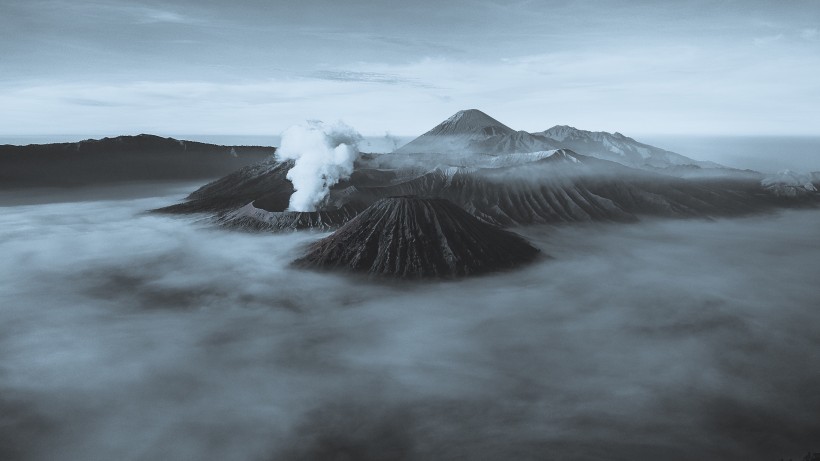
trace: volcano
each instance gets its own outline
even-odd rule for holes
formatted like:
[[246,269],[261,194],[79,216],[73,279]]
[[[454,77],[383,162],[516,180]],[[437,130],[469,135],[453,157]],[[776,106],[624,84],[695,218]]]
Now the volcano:
[[256,202],[252,202],[238,209],[217,217],[216,222],[227,228],[251,231],[271,231],[275,232],[300,230],[304,229],[323,230],[335,229],[353,218],[357,212],[353,207],[345,206],[340,208],[306,212],[298,211],[279,211],[271,212],[257,206]]
[[423,136],[438,136],[471,135],[489,136],[511,134],[516,131],[481,111],[476,109],[468,109],[459,111],[441,123],[424,134]]
[[517,131],[477,109],[469,109],[457,112],[446,120],[394,152],[394,154],[435,154],[451,156],[457,154],[468,156],[476,154],[499,156],[510,154],[567,149],[585,155],[615,162],[631,167],[653,171],[660,170],[664,173],[674,175],[689,174],[692,172],[678,167],[685,166],[695,168],[698,174],[703,170],[716,170],[722,175],[742,173],[712,162],[698,161],[677,153],[639,142],[618,132],[588,131],[565,125],[557,125],[540,132]]
[[[609,222],[635,222],[642,216],[691,217],[738,216],[788,206],[807,206],[820,202],[820,177],[766,179],[762,173],[717,167],[643,144],[618,133],[589,132],[561,125],[539,133],[517,132],[479,110],[462,110],[401,149],[408,153],[362,154],[356,161],[350,177],[335,184],[315,212],[301,213],[289,210],[289,200],[295,189],[286,176],[295,162],[270,158],[256,165],[249,166],[206,185],[190,194],[185,202],[155,210],[168,213],[207,213],[221,226],[239,230],[280,232],[303,229],[336,230],[362,211],[386,197],[406,196],[433,197],[448,200],[484,223],[499,226],[518,226],[596,221]],[[586,152],[567,148],[515,152],[523,145],[513,141],[529,137],[576,145]],[[443,146],[454,148],[456,152],[414,152],[436,144],[437,140],[459,142]],[[506,153],[493,153],[497,147]]]
[[476,153],[495,154],[542,151],[556,148],[558,144],[545,137],[537,137],[523,131],[516,131],[477,109],[461,110],[422,135],[394,152],[398,154],[472,154]]
[[518,235],[483,222],[446,199],[404,196],[384,198],[376,202],[328,237],[313,244],[306,255],[293,263],[301,268],[338,269],[401,278],[450,278],[484,273],[511,268],[532,261],[540,251]]

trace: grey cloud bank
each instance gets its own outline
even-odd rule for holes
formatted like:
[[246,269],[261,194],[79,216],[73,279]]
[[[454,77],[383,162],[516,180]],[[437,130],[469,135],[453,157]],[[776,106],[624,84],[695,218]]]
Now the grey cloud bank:
[[820,344],[815,280],[820,258],[815,238],[820,216],[815,210],[733,220],[648,221],[640,224],[518,229],[553,258],[520,271],[460,282],[402,286],[290,269],[286,264],[321,234],[258,235],[217,231],[193,220],[145,214],[141,211],[176,202],[188,190],[176,189],[155,197],[38,205],[16,205],[4,194],[0,217],[0,415],[0,458],[7,459],[420,459],[727,459],[796,457],[817,444],[820,364],[814,351]]

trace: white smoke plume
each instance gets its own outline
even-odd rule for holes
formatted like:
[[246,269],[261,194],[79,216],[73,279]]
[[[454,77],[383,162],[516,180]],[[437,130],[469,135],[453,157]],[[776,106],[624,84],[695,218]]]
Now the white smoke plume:
[[385,134],[384,138],[385,140],[391,148],[391,152],[397,149],[401,144],[401,139],[398,137],[392,134],[388,131],[386,131]]
[[348,178],[353,171],[355,160],[359,157],[358,143],[363,137],[351,127],[341,122],[329,125],[319,121],[309,121],[305,124],[293,126],[282,134],[281,146],[277,151],[278,158],[282,160],[295,159],[295,166],[288,172],[287,177],[293,184],[295,191],[289,200],[289,211],[315,211],[328,194],[330,188],[341,180]]

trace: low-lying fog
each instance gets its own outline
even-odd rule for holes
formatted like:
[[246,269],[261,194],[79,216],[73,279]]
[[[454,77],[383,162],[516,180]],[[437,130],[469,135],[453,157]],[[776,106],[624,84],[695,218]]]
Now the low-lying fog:
[[631,225],[584,225],[520,230],[552,257],[519,271],[456,282],[381,284],[363,279],[293,270],[287,265],[316,234],[257,235],[216,230],[194,219],[140,213],[173,202],[188,190],[156,190],[157,197],[0,207],[0,459],[69,460],[347,460],[444,459],[501,460],[780,459],[820,448],[820,287],[819,211],[799,211],[733,220],[652,221]]

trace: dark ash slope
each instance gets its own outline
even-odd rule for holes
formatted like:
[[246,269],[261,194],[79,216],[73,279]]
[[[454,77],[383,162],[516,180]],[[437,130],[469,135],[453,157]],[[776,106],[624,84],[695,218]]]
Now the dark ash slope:
[[300,215],[285,213],[293,188],[286,175],[293,162],[278,163],[273,159],[241,170],[201,188],[189,196],[189,201],[158,210],[172,213],[211,212],[220,225],[236,229],[257,230],[284,230],[315,227],[325,229],[341,226],[356,213],[385,197],[412,195],[448,199],[482,221],[500,226],[597,221],[628,222],[638,220],[640,216],[693,217],[735,216],[768,211],[776,208],[814,206],[820,197],[815,191],[799,197],[779,197],[763,188],[760,182],[761,175],[754,177],[679,178],[630,168],[614,162],[584,156],[568,150],[559,150],[545,158],[528,160],[514,155],[496,158],[502,167],[449,167],[444,164],[436,168],[410,167],[386,169],[368,160],[358,161],[353,175],[335,186],[320,210],[329,214]]
[[281,212],[287,208],[290,196],[295,192],[292,183],[286,179],[287,172],[295,165],[293,161],[278,162],[273,156],[257,164],[246,166],[228,175],[204,185],[189,195],[185,202],[162,208],[156,211],[171,213],[223,212],[237,209],[254,201],[267,204],[266,209],[275,209]]
[[255,232],[267,231],[276,232],[282,232],[308,229],[325,231],[338,228],[356,216],[358,210],[346,205],[341,208],[307,212],[289,211],[269,211],[258,207],[255,201],[239,209],[221,215],[216,218],[216,222],[223,227],[232,229]]
[[519,236],[483,222],[447,200],[412,197],[391,197],[380,200],[361,213],[330,236],[313,244],[305,256],[295,261],[295,265],[308,268],[339,269],[403,278],[454,277],[477,274],[510,268],[533,260],[540,252]]

